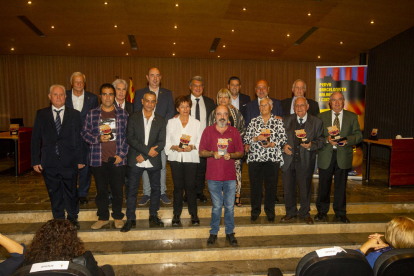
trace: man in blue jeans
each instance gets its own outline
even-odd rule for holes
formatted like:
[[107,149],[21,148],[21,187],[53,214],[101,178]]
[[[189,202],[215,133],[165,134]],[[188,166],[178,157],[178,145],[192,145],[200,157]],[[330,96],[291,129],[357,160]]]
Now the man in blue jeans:
[[216,109],[215,119],[217,123],[206,128],[202,135],[199,148],[199,156],[207,158],[207,165],[206,178],[213,205],[210,226],[211,226],[210,235],[207,242],[207,246],[213,246],[217,239],[223,204],[225,208],[224,215],[226,239],[232,246],[237,246],[237,240],[234,236],[234,205],[236,186],[236,173],[234,159],[239,159],[243,157],[243,146],[240,134],[237,129],[229,125],[229,111],[227,106],[220,105]]

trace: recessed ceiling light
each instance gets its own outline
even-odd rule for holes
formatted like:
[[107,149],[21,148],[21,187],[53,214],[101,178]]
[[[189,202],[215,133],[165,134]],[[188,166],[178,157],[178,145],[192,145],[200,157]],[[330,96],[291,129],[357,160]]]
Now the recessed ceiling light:
[[227,45],[223,45],[223,48],[227,47],[225,46]]
[[176,42],[173,42],[173,45],[176,45]]
[[180,5],[178,3],[174,5],[177,7]]
[[311,16],[311,13],[308,13],[308,16]]
[[373,20],[369,23],[374,24],[374,21]]
[[14,51],[16,49],[12,48],[11,47],[11,51]]
[[340,44],[343,44],[343,41],[340,41]]
[[179,27],[177,26],[176,24],[174,27],[175,29]]
[[217,57],[220,58],[220,56]]
[[28,4],[32,4],[32,1],[28,1]]
[[322,58],[320,57],[322,56],[318,56],[318,59]]
[[107,5],[108,3],[109,2],[104,2],[104,5]]
[[129,53],[126,53],[126,55],[129,55]]
[[175,53],[171,54],[174,56],[175,56]]
[[236,30],[233,29],[230,31],[234,32]]
[[117,28],[117,25],[114,25],[114,28]]
[[271,49],[271,52],[274,52],[274,49]]
[[287,34],[287,37],[290,37],[290,34]]
[[52,24],[51,28],[54,29],[55,28]]
[[247,10],[244,6],[243,9],[243,11],[246,11]]
[[70,43],[66,46],[70,47],[72,45]]
[[124,42],[124,41],[122,41],[121,43],[123,46]]

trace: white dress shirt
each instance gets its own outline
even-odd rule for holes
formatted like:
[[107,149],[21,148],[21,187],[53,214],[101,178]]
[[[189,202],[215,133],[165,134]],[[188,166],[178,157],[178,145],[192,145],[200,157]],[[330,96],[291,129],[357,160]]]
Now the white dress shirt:
[[[158,102],[159,89],[160,89],[158,86],[157,90],[154,90],[149,87],[149,90],[155,93],[156,95],[156,99]],[[154,112],[156,111],[156,107],[155,105]]]
[[231,104],[236,108],[238,109],[236,110],[240,110],[240,100],[239,93],[236,99],[233,99],[233,96],[231,99]]
[[73,93],[73,88],[72,91],[72,98],[73,108],[78,111],[81,112],[83,107],[84,101],[84,90],[82,91],[82,95],[78,97]]
[[[154,111],[148,121],[146,117],[144,114],[144,110],[142,110],[144,123],[145,139],[145,145],[148,146],[148,144],[149,136],[153,120],[155,116],[154,115]],[[137,167],[146,168],[151,168],[153,167],[149,160],[148,159],[144,161],[145,162],[135,164]]]
[[[170,161],[198,163],[200,162],[198,150],[201,137],[202,133],[200,121],[196,120],[194,116],[189,116],[189,120],[186,126],[184,128],[179,117],[170,119],[168,122],[166,132],[166,139],[165,152],[168,156],[168,160]],[[195,146],[196,148],[189,152],[183,152],[173,151],[170,146],[175,146],[180,144],[180,139],[183,134],[190,135],[191,139],[189,145]]]
[[[199,101],[200,114],[200,118],[201,130],[202,128],[203,132],[206,127],[206,119],[207,117],[205,104],[202,96],[201,96],[197,99],[201,99]],[[195,119],[196,111],[196,103],[197,105],[196,97],[191,94],[192,105],[191,112]]]
[[[121,105],[121,108],[124,109],[125,109],[125,99],[124,101]],[[119,104],[117,100],[115,99],[116,106],[119,107]]]
[[65,105],[64,105],[60,108],[56,108],[53,104],[52,106],[52,110],[54,122],[56,120],[57,112],[54,111],[57,110],[64,110],[62,111],[61,111],[59,115],[60,115],[61,123],[61,124],[63,123],[63,119],[65,110]]
[[[307,112],[304,117],[302,119],[302,124],[304,124],[307,120],[307,116],[308,118],[307,114]],[[301,119],[297,114],[297,121],[300,125],[300,119]]]
[[290,114],[294,114],[295,113],[294,110],[294,105],[296,97],[293,97],[292,100]]

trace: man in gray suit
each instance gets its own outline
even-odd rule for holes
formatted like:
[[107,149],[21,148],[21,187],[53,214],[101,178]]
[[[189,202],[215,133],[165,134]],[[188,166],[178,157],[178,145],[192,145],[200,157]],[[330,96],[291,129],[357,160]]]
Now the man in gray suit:
[[[285,115],[290,114],[294,114],[294,110],[293,101],[298,97],[305,97],[306,88],[306,84],[303,80],[299,79],[298,79],[293,83],[292,88],[293,97],[291,98],[287,98],[281,101],[282,106],[283,108],[283,112]],[[311,99],[307,99],[309,106],[307,113],[312,115],[315,116],[320,113],[319,104],[315,101]]]
[[[160,84],[162,76],[157,68],[151,68],[146,76],[149,86],[145,88],[136,91],[135,94],[134,111],[139,111],[143,109],[143,105],[141,101],[144,95],[148,91],[153,91],[156,96],[156,103],[155,110],[157,114],[164,118],[166,125],[169,119],[173,118],[175,112],[173,95],[171,91],[167,89],[160,87]],[[165,204],[171,204],[170,200],[166,194],[166,164],[167,160],[166,155],[164,149],[161,153],[162,168],[161,171],[161,201]],[[147,172],[144,172],[143,177],[143,191],[144,195],[139,202],[139,205],[145,205],[150,199],[150,185],[148,176]]]
[[155,107],[157,102],[155,93],[149,90],[141,100],[143,107],[142,111],[138,111],[132,114],[129,118],[127,126],[127,141],[130,146],[127,159],[128,163],[128,172],[129,182],[127,204],[127,221],[120,232],[128,232],[134,226],[136,226],[136,205],[138,189],[142,174],[146,171],[149,177],[151,190],[150,197],[149,220],[151,225],[158,226],[163,226],[163,223],[157,215],[161,193],[160,188],[161,187],[160,180],[162,163],[160,155],[164,148],[166,140],[166,126],[164,118],[154,112]]
[[[282,179],[284,190],[284,197],[285,201],[286,215],[281,218],[281,222],[286,222],[294,220],[299,212],[299,217],[304,220],[307,224],[313,224],[313,220],[310,216],[311,188],[312,177],[315,166],[316,156],[316,150],[322,148],[325,142],[322,120],[308,113],[309,105],[305,97],[300,96],[295,98],[294,107],[294,114],[289,114],[284,117],[284,122],[288,138],[287,143],[283,149],[283,154],[284,164],[282,167]],[[296,203],[296,182],[298,182],[301,206],[298,213]],[[303,129],[306,134],[306,138],[300,138],[303,134]]]

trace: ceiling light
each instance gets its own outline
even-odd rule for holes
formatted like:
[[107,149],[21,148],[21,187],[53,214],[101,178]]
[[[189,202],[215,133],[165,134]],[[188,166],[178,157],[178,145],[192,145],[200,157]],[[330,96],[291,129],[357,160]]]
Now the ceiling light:
[[220,56],[217,57],[220,58]]
[[223,45],[223,48],[227,47],[225,46],[227,45]]
[[12,48],[11,47],[11,51],[14,51],[16,49]]
[[247,10],[244,6],[243,9],[243,11],[246,11]]
[[52,24],[51,28],[54,29],[55,28]]
[[311,13],[308,13],[308,16],[311,16]]
[[234,32],[236,30],[233,29],[230,31]]
[[176,42],[173,42],[173,45],[176,45]]
[[178,3],[174,5],[177,7],[180,5]]
[[117,28],[117,25],[114,25],[114,28]]
[[70,43],[66,46],[70,47],[72,45]]
[[104,5],[107,5],[108,3],[109,2],[104,2]]
[[176,24],[174,27],[176,30],[178,28]]
[[122,41],[121,43],[123,46],[124,42],[124,41]]
[[340,44],[343,44],[342,40],[341,42],[340,40]]
[[175,56],[175,53],[171,54],[174,56]]
[[28,1],[28,4],[32,4],[32,2],[30,1]]
[[374,24],[374,21],[373,20],[369,23]]
[[271,49],[271,52],[274,52],[274,49]]
[[129,55],[129,53],[126,53],[126,55]]
[[322,56],[318,56],[318,59],[322,58],[320,57]]
[[290,37],[290,34],[287,34],[287,37]]

